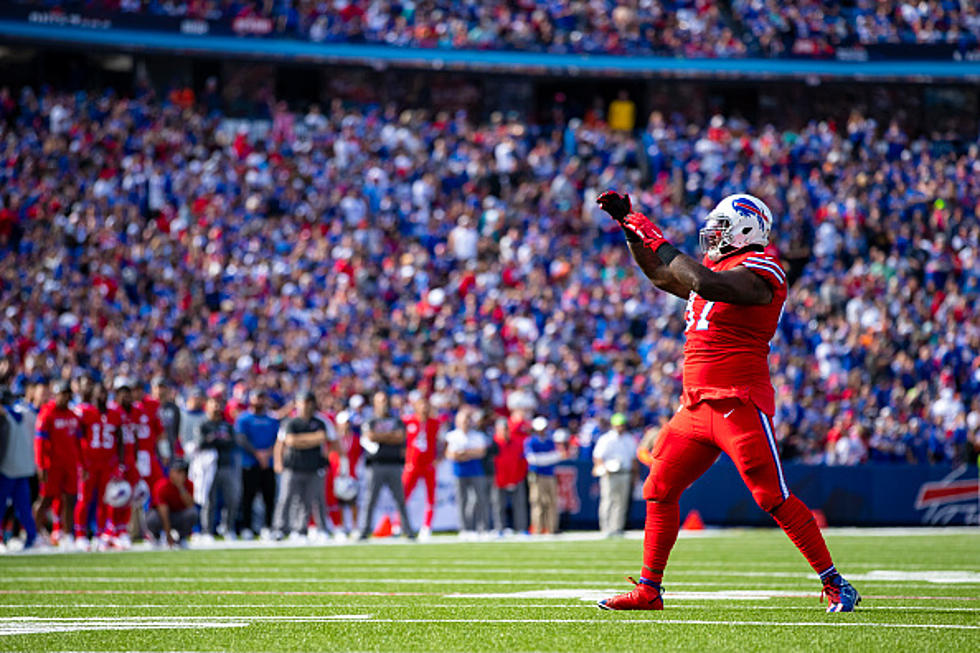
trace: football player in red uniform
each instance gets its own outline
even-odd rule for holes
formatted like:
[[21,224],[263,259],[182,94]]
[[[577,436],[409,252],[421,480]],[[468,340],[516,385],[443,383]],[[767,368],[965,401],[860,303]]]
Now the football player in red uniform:
[[642,492],[647,504],[642,575],[631,592],[598,602],[601,608],[615,610],[662,609],[661,583],[666,563],[679,531],[679,498],[682,492],[711,466],[722,451],[731,458],[759,506],[771,514],[821,578],[829,612],[853,611],[861,596],[838,573],[810,510],[790,491],[783,476],[772,423],[774,396],[768,369],[769,342],[774,335],[787,293],[786,271],[775,257],[766,253],[772,221],[770,209],[758,198],[743,194],[726,196],[710,214],[699,234],[705,257],[700,263],[678,251],[648,217],[633,210],[628,196],[607,190],[596,201],[622,227],[635,261],[657,288],[687,300],[681,408],[662,430],[653,448],[650,471]]
[[118,412],[108,406],[108,394],[103,384],[86,384],[81,396],[81,401],[75,408],[82,423],[81,454],[82,465],[74,514],[76,543],[84,541],[92,503],[96,505],[96,535],[104,541],[108,539],[107,524],[111,524],[109,517],[109,508],[104,501],[106,484],[119,467],[120,433],[121,419]]
[[404,493],[407,502],[420,479],[424,482],[426,493],[426,506],[422,528],[419,532],[419,539],[430,537],[436,497],[436,470],[435,463],[437,455],[436,448],[441,421],[431,413],[428,401],[418,392],[411,397],[412,412],[403,418],[406,430],[406,462],[402,477]]
[[73,531],[73,515],[78,482],[78,469],[80,454],[81,423],[78,416],[69,406],[72,396],[71,387],[67,381],[56,381],[52,387],[54,398],[42,407],[36,421],[35,457],[40,479],[40,498],[35,507],[35,520],[39,528],[47,522],[46,517],[55,499],[59,500],[60,519],[69,540]]
[[[117,377],[113,383],[114,400],[111,406],[120,416],[121,454],[117,474],[121,475],[134,489],[141,476],[138,466],[138,454],[137,443],[140,438],[141,425],[149,431],[148,421],[133,396],[133,382],[125,377]],[[130,544],[129,523],[132,516],[132,503],[122,507],[112,508],[110,532],[114,545],[120,548],[128,548]]]

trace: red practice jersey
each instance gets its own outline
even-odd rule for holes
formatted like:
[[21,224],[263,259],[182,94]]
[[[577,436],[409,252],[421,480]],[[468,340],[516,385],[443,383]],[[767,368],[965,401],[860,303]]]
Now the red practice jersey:
[[37,418],[35,426],[37,435],[35,452],[37,466],[42,469],[49,469],[53,467],[72,468],[77,467],[79,460],[79,438],[81,434],[81,423],[77,414],[70,408],[59,409],[52,400],[43,406]]
[[767,305],[739,305],[708,301],[691,291],[686,308],[686,340],[684,348],[683,386],[682,403],[689,408],[704,400],[733,398],[752,403],[769,416],[774,413],[774,395],[768,362],[769,344],[775,333],[787,292],[785,272],[776,257],[760,252],[750,251],[727,257],[716,263],[705,257],[704,265],[715,272],[726,271],[742,266],[761,276],[773,288],[773,299]]
[[103,412],[91,404],[83,403],[76,406],[82,425],[81,452],[83,466],[87,469],[108,469],[118,465],[118,440],[121,423],[121,417],[117,411],[108,407]]
[[403,419],[406,430],[406,466],[427,466],[435,463],[437,440],[440,427],[440,421],[432,417],[427,418],[423,429],[418,415],[412,414]]

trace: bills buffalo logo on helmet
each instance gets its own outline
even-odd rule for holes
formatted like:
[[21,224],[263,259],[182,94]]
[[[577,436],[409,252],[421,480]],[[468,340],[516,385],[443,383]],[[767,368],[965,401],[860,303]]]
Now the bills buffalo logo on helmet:
[[758,222],[760,229],[764,229],[764,214],[754,203],[747,199],[743,198],[738,198],[731,204],[736,212],[744,217],[750,218],[755,217]]

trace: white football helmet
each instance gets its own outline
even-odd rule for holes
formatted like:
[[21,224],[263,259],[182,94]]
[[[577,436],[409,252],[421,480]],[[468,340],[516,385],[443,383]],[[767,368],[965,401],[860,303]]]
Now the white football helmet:
[[710,258],[715,261],[732,252],[753,245],[764,247],[768,245],[773,218],[770,209],[759,199],[749,194],[734,194],[726,197],[708,214],[704,227],[699,232],[701,250]]
[[333,485],[334,494],[337,499],[344,502],[350,502],[358,495],[358,483],[352,476],[344,474],[339,474],[334,478]]
[[133,495],[130,483],[125,480],[120,478],[109,480],[106,485],[104,497],[104,502],[108,505],[115,508],[120,508],[126,506],[131,500]]
[[133,489],[133,498],[136,503],[143,504],[150,499],[151,492],[148,484],[146,480],[141,478],[136,484]]

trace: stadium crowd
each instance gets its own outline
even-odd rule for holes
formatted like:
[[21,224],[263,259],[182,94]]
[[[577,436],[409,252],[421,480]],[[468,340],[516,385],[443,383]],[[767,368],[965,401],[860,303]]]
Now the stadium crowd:
[[[618,228],[598,212],[593,200],[605,187],[631,189],[635,202],[665,225],[670,239],[694,253],[699,223],[721,195],[746,190],[766,199],[777,217],[773,247],[787,262],[792,287],[771,356],[778,408],[775,420],[785,460],[852,465],[867,461],[958,462],[975,460],[980,447],[980,325],[977,310],[980,287],[980,149],[974,141],[963,148],[908,136],[896,122],[885,126],[855,112],[844,124],[817,120],[794,132],[717,115],[706,126],[655,113],[636,135],[609,129],[599,117],[543,127],[496,115],[481,125],[459,114],[381,107],[313,106],[295,115],[278,103],[269,122],[232,122],[198,104],[182,107],[147,90],[129,99],[112,93],[0,88],[0,354],[0,376],[15,394],[36,393],[50,381],[75,384],[89,376],[111,395],[128,388],[137,400],[150,385],[174,389],[175,410],[214,413],[232,425],[251,397],[261,394],[276,411],[307,390],[322,411],[357,435],[371,415],[372,394],[390,395],[392,415],[408,417],[411,392],[423,395],[440,421],[449,423],[461,406],[479,407],[481,433],[495,433],[494,417],[540,414],[569,455],[586,455],[617,412],[636,433],[671,416],[679,395],[684,302],[654,292],[635,270]],[[215,426],[230,448],[259,461],[233,428]],[[522,422],[502,429],[526,437],[530,429]]]
[[555,0],[551,2],[447,0],[339,0],[332,2],[209,0],[164,1],[157,0],[17,0],[22,4],[65,10],[81,9],[217,20],[262,19],[268,22],[258,32],[326,42],[374,43],[413,47],[526,50],[559,53],[638,53],[696,57],[769,56],[828,56],[839,47],[885,43],[945,43],[967,48],[976,47],[980,36],[980,11],[972,1],[960,0],[917,2],[868,0],[840,3],[817,0],[734,0],[728,4],[704,0],[589,0]]

